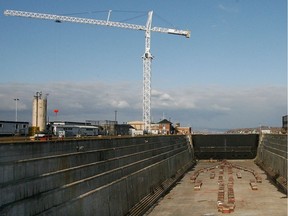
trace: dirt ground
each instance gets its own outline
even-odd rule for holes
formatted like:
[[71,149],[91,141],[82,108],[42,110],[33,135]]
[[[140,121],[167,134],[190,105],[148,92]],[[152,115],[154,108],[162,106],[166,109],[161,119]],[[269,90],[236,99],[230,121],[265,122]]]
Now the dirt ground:
[[[185,216],[189,215],[196,216],[216,216],[226,214],[218,210],[219,190],[219,177],[221,174],[220,162],[200,161],[192,170],[188,172],[178,184],[145,215],[151,216]],[[266,173],[256,165],[253,160],[230,160],[226,162],[243,167],[249,168],[249,171],[242,170],[237,168],[231,168],[229,173],[227,166],[223,169],[223,181],[225,185],[225,197],[224,195],[225,204],[228,203],[228,188],[229,178],[233,177],[234,206],[234,210],[229,213],[230,215],[235,216],[287,216],[287,195],[277,190],[277,188],[268,180]],[[198,170],[209,167],[214,167],[217,166],[215,169],[201,172],[200,171],[195,182],[203,182],[199,190],[195,190],[194,187],[196,183],[190,179],[196,172]],[[254,182],[256,190],[252,190],[250,182],[256,181],[254,173],[249,172],[252,170],[256,172],[262,182]],[[210,179],[211,172],[215,172],[215,178]]]

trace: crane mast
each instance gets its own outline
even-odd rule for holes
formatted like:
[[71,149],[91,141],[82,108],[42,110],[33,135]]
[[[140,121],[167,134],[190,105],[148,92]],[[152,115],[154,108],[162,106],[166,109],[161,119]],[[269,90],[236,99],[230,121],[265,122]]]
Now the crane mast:
[[146,131],[150,131],[151,121],[151,73],[152,55],[150,52],[151,32],[152,17],[153,13],[151,10],[148,14],[148,16],[146,25],[145,40],[145,52],[143,56],[143,116],[144,130]]
[[150,51],[151,31],[156,32],[178,35],[188,38],[190,37],[190,31],[181,30],[168,28],[156,27],[152,27],[152,21],[153,11],[149,11],[147,20],[146,25],[147,26],[126,23],[110,21],[111,10],[109,10],[108,16],[107,20],[100,20],[85,18],[66,16],[50,14],[39,13],[23,11],[9,10],[5,10],[4,15],[10,16],[14,16],[39,19],[52,20],[58,22],[69,22],[85,24],[99,25],[106,26],[122,28],[137,30],[145,31],[145,51],[143,57],[142,55],[143,61],[143,116],[144,130],[149,132],[151,129],[151,65],[153,57]]

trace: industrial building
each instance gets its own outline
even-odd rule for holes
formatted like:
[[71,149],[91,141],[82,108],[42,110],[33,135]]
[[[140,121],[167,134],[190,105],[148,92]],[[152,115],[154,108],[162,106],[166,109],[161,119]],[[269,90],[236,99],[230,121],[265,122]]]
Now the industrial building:
[[81,125],[53,125],[52,128],[53,135],[61,137],[72,137],[93,136],[98,136],[99,132],[98,127],[85,125],[87,126]]
[[117,123],[117,121],[105,120],[86,120],[85,123],[94,126],[98,126],[99,128],[100,134],[103,135],[114,135],[116,134],[115,130],[115,126]]

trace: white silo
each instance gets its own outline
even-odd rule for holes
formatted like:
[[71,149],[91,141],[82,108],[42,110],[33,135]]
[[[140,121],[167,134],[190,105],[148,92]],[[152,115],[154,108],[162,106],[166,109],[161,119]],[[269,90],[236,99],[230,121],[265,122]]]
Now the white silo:
[[32,127],[33,127],[35,132],[43,131],[46,129],[47,113],[47,96],[46,94],[43,98],[42,93],[43,92],[36,92],[36,94],[34,97],[33,101],[32,118]]

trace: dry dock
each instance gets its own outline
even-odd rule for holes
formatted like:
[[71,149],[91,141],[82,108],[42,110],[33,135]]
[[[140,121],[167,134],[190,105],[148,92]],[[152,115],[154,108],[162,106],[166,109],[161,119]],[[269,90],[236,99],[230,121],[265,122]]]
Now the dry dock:
[[226,214],[230,214],[234,216],[269,216],[273,215],[278,216],[287,216],[287,196],[285,193],[278,191],[276,187],[269,180],[265,172],[256,165],[253,160],[229,160],[225,166],[220,162],[212,162],[201,160],[192,170],[188,172],[178,184],[146,214],[152,216],[185,216],[189,215],[196,216],[213,216]]

